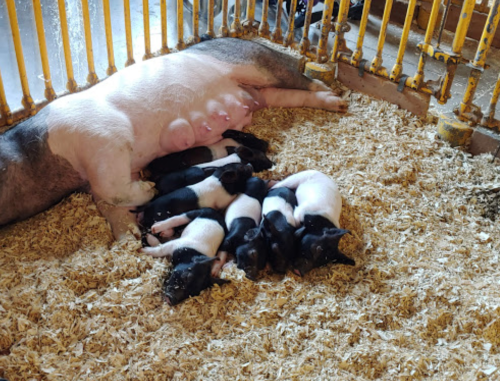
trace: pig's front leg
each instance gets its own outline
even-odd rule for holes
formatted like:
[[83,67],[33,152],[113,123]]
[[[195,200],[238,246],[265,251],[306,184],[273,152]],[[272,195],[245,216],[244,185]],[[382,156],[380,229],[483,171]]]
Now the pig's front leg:
[[92,164],[88,166],[87,173],[92,192],[99,198],[115,206],[137,206],[145,204],[155,196],[154,183],[150,182],[140,181],[132,178],[131,169],[131,158],[132,150],[128,145],[120,146],[112,146],[106,148],[106,152],[101,152],[95,155]]
[[93,196],[98,208],[102,215],[106,218],[110,225],[115,239],[118,241],[126,237],[127,235],[132,234],[136,239],[140,239],[141,233],[137,224],[136,216],[130,212],[128,207],[119,207],[112,205],[101,199],[94,194]]
[[347,103],[330,91],[314,91],[290,89],[272,88],[265,88],[259,90],[261,94],[264,98],[265,102],[268,107],[306,107],[323,109],[331,111],[343,112],[347,112]]
[[219,251],[216,256],[220,259],[215,261],[214,261],[212,265],[211,274],[213,277],[217,277],[219,274],[222,268],[226,262],[228,253],[225,251]]
[[143,253],[151,255],[153,257],[166,257],[170,259],[172,258],[173,252],[175,250],[176,246],[170,242],[167,242],[155,247],[145,247],[140,250]]

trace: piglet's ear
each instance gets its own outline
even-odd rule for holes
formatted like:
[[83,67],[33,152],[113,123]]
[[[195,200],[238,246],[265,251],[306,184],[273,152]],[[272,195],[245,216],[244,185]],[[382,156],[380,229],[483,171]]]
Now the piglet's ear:
[[355,262],[353,259],[349,258],[345,255],[339,251],[337,251],[337,253],[335,257],[335,263],[343,264],[353,266],[355,266]]
[[219,168],[215,167],[204,167],[206,168],[202,168],[203,172],[208,176],[210,176]]
[[197,263],[210,263],[216,261],[220,259],[219,257],[210,257],[206,256],[204,257],[196,258],[195,261]]
[[254,153],[252,149],[245,146],[239,146],[238,148],[237,146],[236,152],[238,155],[242,160],[247,162],[253,160],[254,156]]
[[212,285],[215,284],[219,284],[217,285],[221,286],[225,284],[230,283],[230,280],[219,278],[212,277],[211,280]]
[[294,234],[295,238],[299,240],[305,235],[306,231],[306,227],[304,226],[302,226],[302,227],[296,230]]
[[220,181],[223,183],[233,183],[237,181],[238,177],[238,175],[236,171],[234,170],[227,170],[223,172],[220,178]]
[[329,229],[324,232],[325,235],[332,239],[339,239],[348,233],[350,234],[352,233],[348,230],[342,229],[333,228],[335,229]]

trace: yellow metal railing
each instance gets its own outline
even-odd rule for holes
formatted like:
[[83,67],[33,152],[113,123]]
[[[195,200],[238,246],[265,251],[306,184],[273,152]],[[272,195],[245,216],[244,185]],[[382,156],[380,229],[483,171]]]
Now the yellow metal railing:
[[[477,5],[475,0],[426,0],[433,4],[423,41],[419,44],[420,54],[416,70],[413,76],[404,73],[403,60],[408,43],[410,28],[417,9],[417,0],[409,0],[405,19],[394,65],[388,69],[383,66],[386,37],[394,0],[386,0],[374,57],[363,57],[363,50],[372,0],[365,0],[355,45],[350,50],[344,35],[349,31],[348,16],[350,0],[340,0],[335,22],[331,21],[335,0],[324,0],[317,46],[311,46],[311,17],[313,10],[313,0],[307,2],[304,24],[300,40],[296,42],[295,23],[295,10],[300,0],[290,0],[290,14],[286,15],[288,23],[286,30],[282,29],[282,19],[284,12],[284,0],[277,0],[275,20],[269,19],[270,7],[268,0],[263,3],[259,0],[177,0],[175,13],[177,20],[176,30],[177,38],[176,49],[181,50],[190,44],[200,42],[200,33],[216,36],[214,8],[223,15],[217,37],[240,37],[246,34],[253,34],[296,49],[311,63],[325,64],[334,70],[338,61],[360,69],[362,75],[373,75],[425,94],[433,94],[440,103],[445,103],[450,97],[450,89],[458,66],[468,62],[462,56],[462,50],[474,9],[489,13],[475,57],[468,65],[471,70],[467,88],[457,112],[460,119],[490,126],[499,126],[494,118],[496,105],[500,94],[500,75],[492,95],[489,109],[484,113],[472,102],[482,73],[486,68],[485,61],[500,19],[500,0],[494,0],[492,6],[485,0]],[[16,8],[14,0],[6,0],[21,89],[23,94],[21,110],[10,111],[0,70],[0,126],[9,125],[29,115],[34,115],[39,108],[57,97],[53,87],[40,0],[33,0],[33,9],[45,88],[45,100],[35,103],[31,96],[22,47]],[[87,83],[79,86],[75,80],[65,1],[57,0],[63,53],[66,71],[66,88],[71,93],[99,82],[95,67],[92,39],[93,21],[90,16],[88,0],[75,0],[81,3],[83,33],[88,71]],[[107,57],[106,75],[110,76],[117,71],[114,51],[112,22],[125,24],[126,66],[134,64],[134,56],[130,0],[123,0],[124,20],[114,20],[111,13],[109,0],[102,0]],[[143,59],[170,52],[167,36],[167,0],[162,0],[151,7],[159,7],[161,23],[161,49],[157,52],[152,52],[151,41],[150,0],[142,0],[144,50]],[[450,52],[440,48],[441,35],[450,4],[463,4]],[[425,81],[425,63],[430,57],[444,63],[444,77],[439,81]],[[184,37],[184,14],[189,5],[184,1],[189,1],[192,6],[192,36]],[[203,4],[201,16],[206,20],[206,32],[200,32],[200,3]],[[438,26],[440,8],[444,4],[447,9]],[[434,33],[440,28],[437,44],[433,44]],[[256,15],[257,3],[262,4],[262,14]],[[275,26],[272,31],[269,23],[273,21]],[[243,21],[241,14],[243,8],[245,13]]]

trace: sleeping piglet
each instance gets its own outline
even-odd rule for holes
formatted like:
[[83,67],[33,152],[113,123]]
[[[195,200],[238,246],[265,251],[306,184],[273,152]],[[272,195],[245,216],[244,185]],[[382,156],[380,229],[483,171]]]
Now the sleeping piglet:
[[302,276],[312,269],[330,263],[339,263],[354,266],[355,261],[347,257],[337,249],[340,238],[349,231],[340,228],[339,222],[342,204],[342,200],[336,183],[323,173],[313,170],[308,170],[292,175],[276,184],[270,189],[285,187],[295,190],[298,205],[294,212],[295,223],[301,227],[296,231],[295,235],[300,241],[300,253],[293,264],[294,270],[298,275]]
[[255,233],[249,233],[249,231],[255,228],[260,224],[261,220],[262,203],[267,193],[267,182],[255,177],[251,177],[247,181],[244,193],[240,194],[228,207],[225,214],[225,221],[229,231],[222,246],[223,250],[235,255],[238,268],[244,270],[248,278],[254,280],[259,270],[265,267],[267,254],[267,248],[265,244],[265,240],[262,234],[259,242]]
[[164,195],[186,186],[195,184],[212,175],[216,168],[232,163],[236,163],[251,164],[255,172],[259,172],[265,169],[269,169],[273,164],[266,156],[263,152],[244,146],[240,146],[236,148],[234,153],[226,157],[210,162],[198,165],[179,171],[169,173],[161,177],[156,186],[160,195]]
[[295,257],[296,252],[294,235],[296,228],[296,222],[293,215],[294,209],[297,205],[297,200],[293,191],[285,187],[276,187],[269,191],[263,202],[262,212],[263,218],[262,224],[269,247],[269,261],[273,270],[279,273],[285,273],[289,264]]
[[252,176],[252,166],[249,164],[245,165],[241,164],[228,164],[226,166],[216,169],[214,173],[199,183],[182,188],[156,199],[144,206],[136,209],[135,212],[139,214],[138,218],[139,222],[143,227],[148,228],[152,226],[155,222],[164,220],[172,216],[181,214],[191,210],[208,207],[220,210],[226,208],[236,197],[240,193],[244,191],[247,179]]
[[170,304],[174,305],[191,296],[199,295],[201,291],[216,283],[220,285],[229,282],[215,277],[225,261],[227,253],[219,250],[227,229],[222,215],[210,207],[195,210],[155,223],[152,227],[152,231],[166,237],[172,237],[174,228],[188,224],[182,233],[180,238],[172,240],[155,247],[143,248],[142,251],[155,257],[171,257],[174,268],[171,275],[164,283],[165,300]]

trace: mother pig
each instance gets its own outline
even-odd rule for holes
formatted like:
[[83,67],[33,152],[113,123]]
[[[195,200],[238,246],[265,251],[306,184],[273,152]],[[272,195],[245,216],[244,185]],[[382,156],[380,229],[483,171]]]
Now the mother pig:
[[24,219],[46,209],[73,191],[80,189],[90,190],[110,223],[117,238],[135,221],[125,207],[143,205],[154,196],[153,183],[140,181],[138,174],[152,160],[164,155],[198,145],[209,145],[221,139],[221,134],[228,129],[240,130],[251,122],[252,112],[262,107],[311,107],[344,112],[347,106],[322,83],[308,79],[297,70],[297,63],[289,56],[254,42],[239,39],[223,38],[200,43],[181,52],[152,59],[126,68],[87,90],[57,99],[31,118],[0,135],[0,225]]

